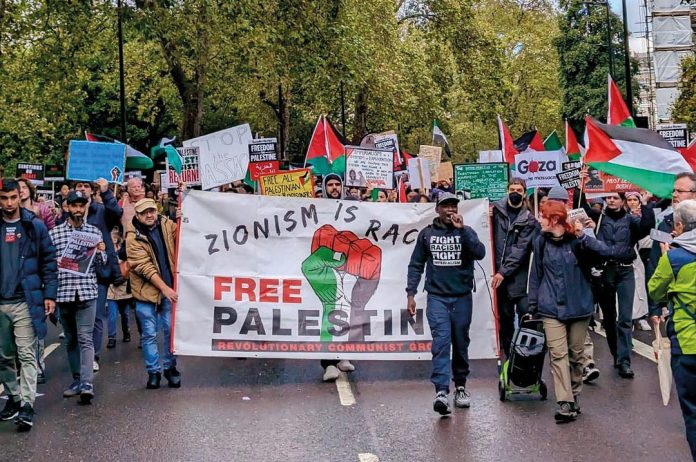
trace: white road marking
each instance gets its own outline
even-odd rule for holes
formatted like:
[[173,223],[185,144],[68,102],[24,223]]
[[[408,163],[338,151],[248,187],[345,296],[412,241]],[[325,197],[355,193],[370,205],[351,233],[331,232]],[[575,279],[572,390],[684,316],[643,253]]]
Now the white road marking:
[[45,347],[42,359],[45,361],[48,356],[60,346],[60,343],[54,343],[50,345],[46,347]]
[[377,456],[371,453],[360,453],[358,454],[359,460],[359,462],[379,462],[379,460]]
[[335,382],[341,404],[344,406],[351,406],[356,404],[356,400],[353,394],[351,386],[349,381],[345,372],[341,372],[339,376]]
[[[655,359],[654,352],[652,346],[642,342],[632,337],[633,351],[647,359],[651,361],[656,363],[658,361]],[[606,338],[606,333],[599,323],[595,329],[596,333]]]

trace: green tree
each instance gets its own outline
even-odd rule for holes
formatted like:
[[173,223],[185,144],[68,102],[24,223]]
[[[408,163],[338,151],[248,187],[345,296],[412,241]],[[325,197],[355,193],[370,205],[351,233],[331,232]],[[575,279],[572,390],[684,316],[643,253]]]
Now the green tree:
[[679,86],[680,93],[674,105],[672,116],[676,122],[687,123],[689,129],[692,133],[696,133],[696,56],[693,55],[684,59],[681,64],[682,70]]

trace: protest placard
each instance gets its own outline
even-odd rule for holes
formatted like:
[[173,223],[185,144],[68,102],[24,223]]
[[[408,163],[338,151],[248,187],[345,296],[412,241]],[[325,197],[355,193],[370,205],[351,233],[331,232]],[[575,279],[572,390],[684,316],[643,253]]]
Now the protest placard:
[[83,275],[88,274],[96,252],[96,247],[102,240],[102,235],[78,231],[73,231],[70,236],[67,246],[64,250],[58,262],[59,271],[63,271],[76,274]]
[[314,198],[314,180],[311,169],[306,168],[287,171],[281,171],[274,174],[262,175],[259,178],[260,191],[262,195],[271,196],[300,197]]
[[453,165],[451,161],[446,161],[448,162],[443,162],[438,165],[437,181],[445,180],[450,181],[454,178],[454,174]]
[[569,170],[565,170],[561,172],[556,175],[559,183],[563,189],[572,189],[580,186],[580,168],[574,168]]
[[584,188],[585,193],[588,194],[588,198],[601,196],[616,192],[639,191],[639,187],[629,182],[598,170],[591,166],[588,169],[588,176],[585,181]]
[[126,183],[131,179],[136,178],[143,179],[144,177],[142,171],[138,170],[129,170],[131,171],[126,171],[124,174],[124,182],[127,182]]
[[408,160],[408,167],[407,167],[409,178],[409,184],[412,189],[431,189],[431,182],[430,180],[431,176],[429,168],[429,161],[415,157]]
[[279,170],[279,161],[277,155],[277,138],[263,138],[261,139],[254,139],[249,145],[249,172],[251,180],[258,181],[259,176],[275,173]]
[[[410,317],[404,305],[405,272],[420,231],[431,224],[436,215],[431,204],[382,204],[367,202],[270,197],[236,194],[220,194],[193,190],[183,203],[177,279],[178,300],[173,315],[173,347],[176,354],[206,356],[326,359],[431,360],[430,329],[425,315],[426,299],[422,280],[416,295],[417,313]],[[470,359],[495,358],[497,348],[492,303],[486,284],[493,271],[487,200],[460,202],[459,213],[485,246],[487,257],[475,265],[472,296],[474,305],[469,352]],[[461,258],[461,250],[455,242],[437,257],[454,262]]]
[[38,190],[37,188],[36,195],[37,200],[45,202],[52,204],[52,203],[54,199],[54,194],[52,190]]
[[571,161],[567,162],[562,162],[562,169],[563,171],[567,170],[576,169],[581,169],[582,165],[582,162],[578,161]]
[[438,181],[438,167],[441,162],[442,154],[442,147],[436,146],[420,145],[418,157],[427,161],[429,167],[429,171],[431,175],[430,180],[433,181]]
[[689,134],[687,124],[658,124],[655,130],[675,148],[680,149],[686,148],[688,146],[689,138]]
[[483,150],[479,152],[478,163],[494,163],[505,162],[502,150]]
[[65,170],[63,165],[55,164],[45,165],[44,172],[44,181],[61,182],[65,180]]
[[100,178],[104,178],[113,183],[123,183],[126,153],[126,145],[118,143],[97,142],[77,140],[71,140],[69,144],[67,171],[67,178],[71,180],[80,180],[93,182]]
[[207,189],[244,179],[246,175],[249,161],[248,146],[252,139],[252,133],[249,123],[237,126],[182,142],[184,147],[199,147],[199,160],[200,180],[203,189]]
[[399,149],[398,138],[395,131],[391,130],[384,132],[378,133],[374,135],[374,148],[382,150],[392,150],[394,158],[394,171],[405,169],[402,164],[402,160]]
[[352,146],[346,146],[346,172],[345,185],[362,187],[369,186],[377,188],[384,188],[389,189],[393,188],[393,152],[374,149],[370,149]]
[[182,163],[182,170],[180,175],[170,166],[167,159],[166,166],[168,174],[168,185],[178,185],[179,181],[183,181],[189,186],[201,186],[199,155],[199,147],[181,147],[177,149],[181,157]]
[[153,182],[156,182],[159,186],[160,192],[167,193],[170,186],[169,183],[169,178],[168,171],[164,170],[159,170],[154,172],[153,178]]
[[508,175],[509,168],[507,163],[467,163],[454,165],[454,183],[455,193],[465,199],[470,199],[487,198],[491,201],[499,200],[507,195]]
[[16,178],[23,178],[29,181],[33,184],[39,186],[43,186],[44,182],[44,165],[40,164],[18,163],[16,167]]
[[515,171],[514,176],[525,180],[528,187],[532,188],[539,187],[551,187],[559,185],[556,175],[562,171],[562,163],[567,160],[562,151],[530,151],[532,150],[515,155]]

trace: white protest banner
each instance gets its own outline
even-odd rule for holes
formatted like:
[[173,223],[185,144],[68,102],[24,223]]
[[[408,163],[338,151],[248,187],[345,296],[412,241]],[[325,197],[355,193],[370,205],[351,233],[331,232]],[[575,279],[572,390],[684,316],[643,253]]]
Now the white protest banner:
[[502,150],[483,150],[479,152],[478,163],[496,163],[505,162]]
[[418,157],[427,161],[429,167],[429,171],[431,175],[430,180],[433,181],[437,181],[439,180],[438,176],[439,166],[442,156],[442,147],[436,146],[420,145]]
[[515,155],[515,171],[512,175],[526,180],[527,187],[549,187],[558,186],[559,184],[556,174],[561,172],[562,164],[567,159],[562,151],[531,151],[531,150]]
[[168,173],[168,180],[167,184],[176,186],[180,180],[187,184],[187,186],[201,186],[200,169],[200,148],[196,147],[184,147],[182,148],[176,148],[181,157],[182,163],[182,170],[180,175],[170,166],[168,158],[166,162],[166,170]]
[[182,142],[184,147],[199,147],[200,176],[203,189],[208,189],[245,178],[249,162],[248,145],[253,139],[250,124],[244,124]]
[[412,158],[408,160],[408,165],[407,169],[409,176],[409,183],[411,188],[416,189],[431,189],[429,162],[423,159],[417,158]]
[[346,186],[356,186],[360,187],[369,186],[389,189],[393,188],[393,151],[388,151],[350,146],[346,146],[346,175],[345,182]]
[[96,247],[102,240],[101,234],[97,234],[78,231],[73,231],[66,247],[58,262],[59,271],[63,271],[76,274],[83,275],[88,274],[93,260],[96,253]]
[[[425,314],[426,296],[422,290],[423,280],[416,295],[417,313],[413,318],[407,313],[405,289],[408,264],[419,232],[431,223],[436,215],[432,204],[394,204],[212,193],[193,190],[184,199],[178,263],[178,300],[173,315],[173,344],[177,354],[207,356],[247,357],[430,360],[431,337]],[[472,200],[459,203],[459,212],[485,245],[487,256],[475,266],[475,285],[469,354],[471,358],[493,358],[496,354],[495,323],[486,281],[493,273],[487,200]]]

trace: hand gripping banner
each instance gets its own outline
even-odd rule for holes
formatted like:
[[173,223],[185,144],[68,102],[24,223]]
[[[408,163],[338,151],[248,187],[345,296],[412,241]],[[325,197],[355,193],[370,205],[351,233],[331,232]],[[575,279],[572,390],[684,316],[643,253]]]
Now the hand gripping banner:
[[[425,314],[426,298],[421,286],[416,297],[418,312],[413,318],[407,314],[405,288],[408,263],[419,231],[431,223],[435,215],[434,204],[392,204],[331,200],[259,196],[191,191],[184,201],[179,245],[178,278],[179,299],[174,314],[174,350],[181,355],[284,358],[398,359],[430,359],[430,333]],[[470,358],[494,358],[496,353],[495,328],[490,291],[487,284],[492,272],[490,236],[487,199],[461,202],[459,208],[465,224],[474,228],[487,250],[487,257],[476,265]]]

